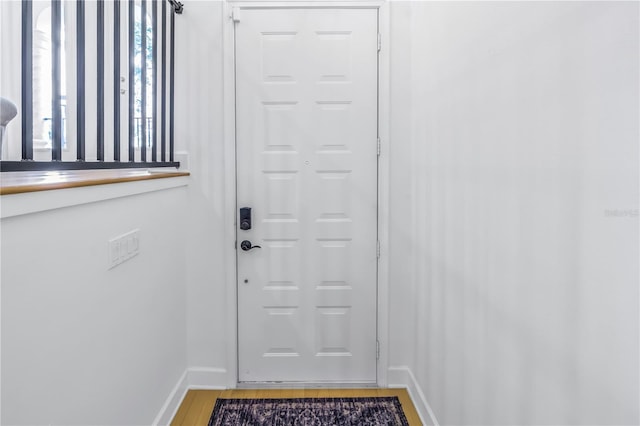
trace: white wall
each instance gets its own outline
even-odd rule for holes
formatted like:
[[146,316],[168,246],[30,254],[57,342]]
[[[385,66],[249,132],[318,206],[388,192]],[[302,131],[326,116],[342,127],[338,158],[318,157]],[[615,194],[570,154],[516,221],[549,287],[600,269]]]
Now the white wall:
[[[413,284],[392,282],[402,294],[391,297],[409,305],[409,314],[396,307],[391,335],[401,335],[405,327],[415,327],[414,339],[392,350],[392,363],[409,365],[442,425],[578,424],[638,424],[638,138],[639,130],[638,3],[603,2],[539,2],[397,3],[392,4],[392,34],[396,58],[406,54],[411,61],[393,77],[394,105],[410,115],[410,135],[406,122],[393,130],[393,152],[412,153],[414,233],[406,242],[413,245]],[[628,216],[613,217],[615,210]]]
[[413,215],[412,184],[416,171],[411,166],[413,159],[411,110],[412,90],[412,59],[410,49],[411,33],[397,28],[407,24],[410,18],[411,8],[401,5],[391,4],[391,36],[383,38],[390,48],[390,141],[386,144],[390,170],[389,221],[389,347],[390,361],[391,365],[409,366],[413,364],[414,354],[412,349],[416,331],[414,317],[416,308],[415,299],[415,281],[413,272],[417,240],[415,230],[417,224]]
[[[2,259],[1,281],[2,289],[2,366],[2,424],[63,424],[67,425],[106,424],[118,425],[151,424],[175,384],[186,368],[186,302],[185,219],[186,189],[182,187],[77,206],[2,219],[1,225]],[[140,232],[140,255],[108,271],[108,239],[137,228]],[[60,190],[60,198],[67,191],[85,191],[89,188]],[[93,187],[91,191],[101,191],[101,187]]]
[[225,164],[223,129],[223,106],[222,1],[190,1],[185,3],[184,13],[176,19],[176,82],[176,133],[177,149],[188,152],[189,160],[188,167],[192,175],[189,191],[187,254],[187,299],[188,361],[190,367],[227,369],[227,345],[236,345],[227,322],[227,304],[224,253],[233,247],[223,247],[225,229],[233,228],[233,223],[224,224],[224,210],[236,208],[225,204],[225,179],[232,179],[233,165]]

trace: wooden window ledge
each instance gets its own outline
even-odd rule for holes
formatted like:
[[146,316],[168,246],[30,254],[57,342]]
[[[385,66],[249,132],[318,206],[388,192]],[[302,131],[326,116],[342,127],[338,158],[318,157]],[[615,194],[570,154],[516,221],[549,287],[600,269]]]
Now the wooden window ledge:
[[157,169],[124,169],[90,170],[49,171],[27,172],[1,172],[0,177],[0,195],[5,195],[81,187],[158,179],[190,176],[190,172],[179,171],[172,168],[159,168]]

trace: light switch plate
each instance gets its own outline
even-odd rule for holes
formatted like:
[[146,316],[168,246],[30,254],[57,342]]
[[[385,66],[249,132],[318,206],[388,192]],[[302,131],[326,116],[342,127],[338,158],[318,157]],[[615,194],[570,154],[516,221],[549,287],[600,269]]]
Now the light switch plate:
[[140,243],[139,236],[139,228],[113,238],[108,241],[108,269],[111,269],[139,254]]

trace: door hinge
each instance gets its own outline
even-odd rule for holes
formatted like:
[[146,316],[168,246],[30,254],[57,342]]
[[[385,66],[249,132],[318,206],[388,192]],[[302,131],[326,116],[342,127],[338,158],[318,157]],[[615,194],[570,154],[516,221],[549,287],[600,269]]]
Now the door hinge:
[[377,240],[376,245],[376,254],[378,260],[380,257],[380,242],[381,241]]
[[381,140],[378,136],[377,141],[377,155],[380,156],[381,154]]
[[380,356],[380,345],[378,339],[376,342],[376,360],[379,360]]
[[232,9],[231,14],[229,18],[235,23],[241,22],[240,21],[240,15],[239,8],[235,7],[233,8]]
[[379,53],[381,51],[382,43],[382,35],[379,33],[378,32],[377,39],[377,49]]

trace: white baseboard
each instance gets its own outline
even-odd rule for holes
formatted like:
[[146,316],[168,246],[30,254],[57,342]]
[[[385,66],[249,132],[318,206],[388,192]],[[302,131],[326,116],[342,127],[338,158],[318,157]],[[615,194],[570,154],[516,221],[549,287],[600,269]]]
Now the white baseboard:
[[187,382],[188,370],[186,370],[179,379],[152,424],[154,425],[169,425],[185,395],[187,390]]
[[187,370],[188,374],[188,389],[208,389],[223,390],[228,388],[227,383],[227,370],[222,368],[192,367]]
[[227,373],[226,369],[201,367],[193,367],[186,370],[179,379],[155,419],[152,425],[162,426],[169,425],[189,389],[216,389],[223,390],[227,388]]
[[430,426],[439,426],[436,416],[428,403],[422,390],[410,368],[406,366],[394,366],[388,368],[388,386],[391,388],[406,388],[411,398],[423,424]]
[[[193,367],[187,369],[179,379],[152,424],[162,426],[169,425],[189,389],[217,389],[222,390],[227,389],[227,370],[221,368]],[[437,419],[426,399],[422,390],[411,370],[406,366],[394,366],[388,368],[388,388],[406,388],[423,423],[429,426],[439,426]]]

